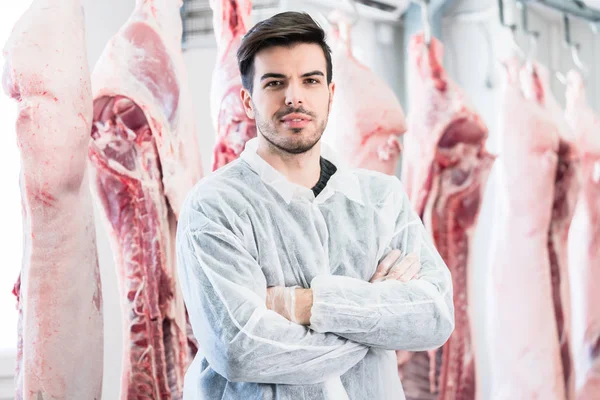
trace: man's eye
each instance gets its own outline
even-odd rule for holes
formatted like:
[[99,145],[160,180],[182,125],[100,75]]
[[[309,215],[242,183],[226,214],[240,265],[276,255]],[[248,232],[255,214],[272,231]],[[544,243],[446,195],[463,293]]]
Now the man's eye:
[[308,80],[307,78],[307,83],[314,84],[320,83],[319,82],[319,81],[315,79],[311,78],[309,78]]
[[266,87],[270,87],[279,86],[281,83],[281,81],[271,81],[266,84]]

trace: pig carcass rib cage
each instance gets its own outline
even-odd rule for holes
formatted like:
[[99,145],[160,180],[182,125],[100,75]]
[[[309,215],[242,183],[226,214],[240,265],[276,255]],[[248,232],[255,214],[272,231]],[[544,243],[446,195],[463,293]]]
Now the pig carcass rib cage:
[[455,329],[446,344],[436,351],[411,353],[399,355],[399,369],[407,399],[474,399],[476,391],[475,361],[469,314],[470,257],[473,233],[477,222],[484,190],[494,158],[484,147],[489,132],[481,119],[465,101],[462,91],[447,76],[441,64],[443,47],[434,37],[428,47],[425,43],[423,34],[413,36],[409,47],[412,73],[410,92],[412,108],[408,118],[408,128],[404,144],[403,180],[411,202],[422,219],[424,224],[433,237],[436,247],[452,272],[454,292],[455,316]]
[[93,125],[89,156],[93,169],[94,194],[101,206],[111,240],[120,288],[125,330],[121,399],[182,399],[184,373],[196,348],[194,338],[188,335],[187,316],[177,280],[174,249],[177,216],[187,193],[202,176],[201,160],[195,130],[187,76],[180,46],[181,35],[180,0],[138,0],[135,9],[127,22],[109,42],[94,69],[92,76],[94,103]]

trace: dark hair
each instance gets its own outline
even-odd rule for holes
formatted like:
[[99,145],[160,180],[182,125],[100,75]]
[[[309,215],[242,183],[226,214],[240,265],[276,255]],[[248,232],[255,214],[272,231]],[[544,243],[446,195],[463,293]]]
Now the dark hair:
[[263,49],[275,46],[289,46],[298,43],[312,43],[320,45],[326,58],[327,70],[327,83],[330,84],[332,79],[332,70],[331,49],[325,41],[325,32],[307,13],[293,12],[282,12],[258,23],[249,30],[242,39],[240,46],[237,52],[238,65],[241,75],[243,87],[252,93],[254,74],[254,60],[256,53]]

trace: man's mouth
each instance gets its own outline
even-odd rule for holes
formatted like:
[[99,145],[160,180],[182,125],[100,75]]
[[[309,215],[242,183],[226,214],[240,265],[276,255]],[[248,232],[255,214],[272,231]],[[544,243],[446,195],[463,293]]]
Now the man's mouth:
[[297,113],[293,113],[287,115],[280,120],[286,127],[293,129],[304,128],[312,120],[309,116],[302,114]]

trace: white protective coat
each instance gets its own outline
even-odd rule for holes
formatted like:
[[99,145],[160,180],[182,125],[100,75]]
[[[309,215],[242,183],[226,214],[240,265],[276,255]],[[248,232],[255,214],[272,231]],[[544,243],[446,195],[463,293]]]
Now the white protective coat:
[[[337,166],[337,171],[316,198],[311,190],[292,183],[256,154],[257,139],[251,139],[239,159],[202,180],[189,194],[182,209],[178,227],[177,251],[180,280],[194,333],[199,342],[199,353],[186,374],[184,399],[216,398],[239,399],[405,399],[397,371],[395,350],[425,350],[437,348],[445,342],[454,328],[454,311],[450,273],[411,206],[399,180],[395,177],[372,171],[346,169],[326,147],[320,154]],[[265,304],[267,286],[297,286],[313,290],[312,316],[308,327],[293,323],[267,308]],[[406,282],[392,280],[369,283],[380,261],[392,249],[418,253],[423,267],[416,279]]]

